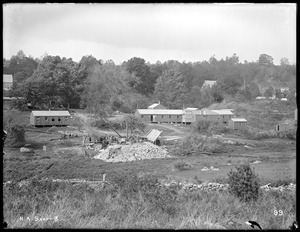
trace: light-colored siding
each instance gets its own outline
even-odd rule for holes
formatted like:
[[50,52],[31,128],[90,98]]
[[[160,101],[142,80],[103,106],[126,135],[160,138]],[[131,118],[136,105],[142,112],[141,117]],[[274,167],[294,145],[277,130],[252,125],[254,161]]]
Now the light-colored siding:
[[36,126],[64,126],[69,125],[70,117],[71,116],[34,116],[33,113],[31,113],[30,118],[30,124]]

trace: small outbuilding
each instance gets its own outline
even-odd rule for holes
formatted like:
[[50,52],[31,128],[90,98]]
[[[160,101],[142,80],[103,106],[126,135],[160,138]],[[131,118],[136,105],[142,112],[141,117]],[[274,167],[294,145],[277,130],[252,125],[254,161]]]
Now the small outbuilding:
[[71,115],[70,114],[68,111],[32,111],[30,117],[30,124],[34,126],[65,126],[69,125]]
[[247,128],[247,120],[244,118],[231,118],[229,121],[228,125],[230,129],[236,130],[245,129]]
[[160,104],[160,101],[159,103],[155,103],[149,106],[148,105],[148,109],[166,109],[166,107]]
[[285,122],[283,123],[277,124],[275,128],[275,131],[278,132],[282,132],[282,131],[286,132],[290,130],[292,130],[293,127],[294,126],[289,123]]

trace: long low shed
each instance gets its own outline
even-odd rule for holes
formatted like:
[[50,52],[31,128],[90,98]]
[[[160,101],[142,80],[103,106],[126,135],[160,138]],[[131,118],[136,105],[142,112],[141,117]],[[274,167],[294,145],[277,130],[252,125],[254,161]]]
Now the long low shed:
[[30,124],[36,126],[65,126],[69,125],[70,118],[71,116],[69,112],[67,111],[32,111],[30,117]]
[[148,122],[167,123],[181,123],[182,121],[182,110],[172,109],[137,109],[135,113],[136,116],[140,117],[143,121]]

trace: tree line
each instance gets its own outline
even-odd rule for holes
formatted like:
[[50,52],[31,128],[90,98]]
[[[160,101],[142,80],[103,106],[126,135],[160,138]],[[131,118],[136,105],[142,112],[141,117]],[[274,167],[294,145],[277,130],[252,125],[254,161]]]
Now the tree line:
[[[252,101],[258,96],[271,96],[275,93],[277,97],[287,97],[294,101],[296,89],[296,66],[289,63],[285,57],[281,59],[280,65],[274,65],[272,56],[265,54],[261,54],[256,62],[239,62],[239,57],[235,54],[225,59],[217,60],[213,55],[208,61],[190,62],[181,62],[174,60],[163,62],[158,61],[154,64],[147,62],[142,58],[134,57],[117,66],[112,60],[105,61],[96,59],[93,55],[83,56],[80,61],[76,62],[69,58],[57,56],[45,55],[40,58],[27,57],[22,50],[8,60],[3,59],[3,68],[4,74],[12,74],[14,79],[13,86],[9,93],[12,96],[17,96],[25,98],[19,106],[28,106],[39,109],[48,109],[52,107],[81,108],[101,116],[105,116],[115,111],[119,111],[129,113],[133,112],[138,108],[146,108],[150,104],[159,101],[168,108],[173,109],[185,107],[195,107],[202,108],[229,98],[239,102]],[[216,84],[209,88],[203,89],[202,86],[205,80],[215,80]],[[280,91],[281,87],[286,87],[290,90]]]

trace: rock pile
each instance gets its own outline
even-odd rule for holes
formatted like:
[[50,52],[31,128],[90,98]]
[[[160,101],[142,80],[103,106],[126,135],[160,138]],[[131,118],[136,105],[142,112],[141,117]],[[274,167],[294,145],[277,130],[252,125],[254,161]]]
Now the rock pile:
[[293,190],[296,189],[296,184],[290,183],[289,185],[274,187],[269,186],[270,184],[270,183],[268,184],[260,187],[260,188],[266,191],[272,190],[275,191]]
[[161,181],[160,185],[161,187],[163,186],[168,188],[171,187],[177,187],[184,190],[188,191],[201,190],[213,191],[218,190],[227,190],[229,185],[227,184],[213,183],[215,182],[210,183],[206,183],[198,184],[186,182],[185,181],[181,182],[173,180],[171,182]]
[[103,160],[107,162],[124,162],[142,160],[146,159],[159,158],[173,158],[168,154],[167,150],[161,147],[155,145],[149,142],[145,142],[141,143],[136,143],[129,145],[113,145],[104,150],[99,150],[99,154],[94,157],[95,159],[99,159]]
[[[211,183],[204,183],[198,184],[186,182],[184,181],[182,182],[174,180],[170,181],[162,180],[160,182],[160,187],[165,187],[169,188],[170,187],[176,187],[183,190],[188,191],[202,190],[211,191],[217,191],[215,190],[223,191],[228,190],[229,186],[228,184],[222,184],[213,182]],[[259,187],[262,189],[267,191],[271,190],[276,191],[290,191],[296,189],[296,184],[290,183],[289,185],[276,187],[270,187],[269,184]]]
[[218,171],[219,169],[218,168],[214,168],[212,165],[210,168],[206,167],[202,168],[201,171],[210,171],[208,170]]

